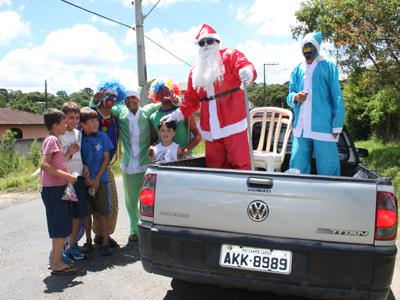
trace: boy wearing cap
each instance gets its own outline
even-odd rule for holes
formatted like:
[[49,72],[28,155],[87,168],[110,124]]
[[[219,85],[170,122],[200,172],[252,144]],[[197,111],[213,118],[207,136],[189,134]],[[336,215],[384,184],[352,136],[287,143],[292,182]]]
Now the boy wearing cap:
[[302,51],[305,61],[299,64],[292,72],[289,84],[289,93],[287,97],[287,103],[293,110],[295,115],[293,127],[293,133],[294,137],[292,145],[292,150],[290,164],[290,169],[299,169],[302,174],[309,174],[311,170],[311,160],[313,151],[316,159],[318,174],[323,175],[340,176],[340,163],[338,151],[336,143],[343,128],[345,110],[342,97],[338,76],[338,71],[335,64],[324,59],[319,53],[323,35],[319,32],[314,32],[306,35],[303,40],[301,46]]

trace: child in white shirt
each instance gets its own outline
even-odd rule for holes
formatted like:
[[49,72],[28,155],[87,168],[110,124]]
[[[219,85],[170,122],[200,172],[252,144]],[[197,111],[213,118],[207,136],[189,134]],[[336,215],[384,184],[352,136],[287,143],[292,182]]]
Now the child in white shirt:
[[62,110],[65,115],[66,130],[64,134],[58,137],[62,147],[62,152],[67,162],[68,171],[79,179],[77,181],[73,186],[78,197],[78,202],[72,203],[72,213],[73,217],[71,234],[68,240],[68,244],[64,253],[71,258],[78,260],[84,259],[86,256],[77,246],[77,238],[79,230],[80,230],[81,222],[88,214],[87,201],[87,189],[84,183],[85,179],[88,175],[87,169],[83,164],[80,150],[81,136],[81,132],[76,128],[80,121],[80,109],[79,105],[73,102],[67,102],[63,104]]
[[153,153],[153,161],[158,162],[174,161],[183,158],[183,148],[176,143],[172,141],[176,133],[176,121],[168,122],[164,121],[159,123],[158,127],[158,131],[159,139],[161,142],[152,147],[150,147]]

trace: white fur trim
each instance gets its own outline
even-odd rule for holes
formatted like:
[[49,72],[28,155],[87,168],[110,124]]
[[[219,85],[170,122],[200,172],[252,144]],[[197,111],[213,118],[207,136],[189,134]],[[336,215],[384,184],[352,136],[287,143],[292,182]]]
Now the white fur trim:
[[218,117],[216,102],[218,100],[210,100],[209,103],[209,113],[210,115],[209,120],[211,133],[218,131],[220,129],[220,125]]
[[207,141],[214,141],[212,140],[223,138],[234,134],[239,133],[247,129],[248,125],[247,124],[247,120],[246,118],[236,123],[226,126],[222,128],[219,128],[213,131],[204,131],[199,125],[199,130],[203,139]]
[[335,133],[341,133],[342,132],[342,128],[332,128],[332,132]]
[[217,33],[213,34],[209,33],[210,34],[204,34],[200,36],[199,37],[195,42],[195,44],[199,44],[197,43],[203,39],[208,38],[210,38],[220,41],[219,35]]
[[206,141],[213,141],[213,136],[212,138],[211,132],[207,131],[203,131],[199,125],[198,128],[200,132],[202,138]]
[[320,45],[315,39],[311,37],[308,37],[304,39],[303,40],[301,44],[301,49],[302,51],[305,44],[310,42],[311,43],[316,47],[318,54],[320,51]]

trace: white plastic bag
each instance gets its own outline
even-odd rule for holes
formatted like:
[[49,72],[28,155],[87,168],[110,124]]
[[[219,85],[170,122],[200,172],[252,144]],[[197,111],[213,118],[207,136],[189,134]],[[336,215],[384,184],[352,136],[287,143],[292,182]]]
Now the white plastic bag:
[[78,200],[76,192],[72,184],[68,184],[65,189],[63,194],[62,199],[63,200],[74,202],[78,202]]

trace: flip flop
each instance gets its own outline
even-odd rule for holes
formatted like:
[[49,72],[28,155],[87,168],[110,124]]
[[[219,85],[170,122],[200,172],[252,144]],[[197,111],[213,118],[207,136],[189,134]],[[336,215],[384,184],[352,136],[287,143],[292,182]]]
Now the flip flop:
[[55,270],[51,271],[51,275],[73,275],[77,273],[77,269],[73,267],[68,267],[64,268],[60,270]]

